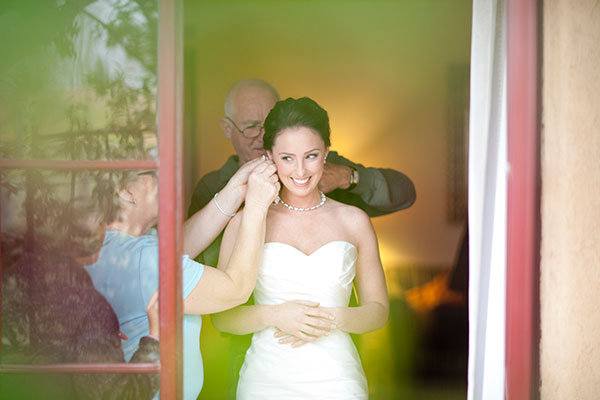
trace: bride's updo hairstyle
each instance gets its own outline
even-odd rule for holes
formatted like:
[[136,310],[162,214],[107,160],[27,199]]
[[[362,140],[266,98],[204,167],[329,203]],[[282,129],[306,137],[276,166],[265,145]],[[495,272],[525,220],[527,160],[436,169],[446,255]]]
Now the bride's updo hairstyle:
[[307,97],[303,97],[297,99],[289,98],[278,101],[269,113],[265,120],[264,127],[263,146],[265,150],[272,150],[273,144],[278,133],[288,128],[297,127],[307,127],[320,135],[326,147],[330,146],[330,130],[328,113],[313,100]]

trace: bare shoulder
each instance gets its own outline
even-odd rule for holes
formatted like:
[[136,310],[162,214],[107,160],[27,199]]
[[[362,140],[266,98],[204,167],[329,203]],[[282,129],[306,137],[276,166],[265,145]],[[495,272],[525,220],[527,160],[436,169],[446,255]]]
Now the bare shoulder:
[[327,199],[330,203],[331,211],[337,220],[348,228],[358,229],[356,228],[370,229],[371,223],[369,216],[361,209],[355,206],[342,203],[332,199]]

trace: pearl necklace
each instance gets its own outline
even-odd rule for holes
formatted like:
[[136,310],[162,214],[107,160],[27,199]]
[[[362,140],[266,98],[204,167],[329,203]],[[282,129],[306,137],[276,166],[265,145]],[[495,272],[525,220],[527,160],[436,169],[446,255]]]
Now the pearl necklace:
[[307,207],[305,208],[292,206],[288,204],[278,195],[277,196],[275,200],[275,204],[281,202],[282,205],[291,210],[296,211],[310,211],[321,207],[325,204],[326,198],[325,194],[321,191],[319,191],[319,192],[321,196],[321,202],[311,207]]

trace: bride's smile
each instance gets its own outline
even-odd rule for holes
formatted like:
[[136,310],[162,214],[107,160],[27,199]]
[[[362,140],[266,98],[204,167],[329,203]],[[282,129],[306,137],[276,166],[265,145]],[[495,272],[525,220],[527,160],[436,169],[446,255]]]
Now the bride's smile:
[[303,186],[307,184],[311,177],[309,177],[305,179],[301,179],[293,178],[293,177],[291,178],[296,185]]

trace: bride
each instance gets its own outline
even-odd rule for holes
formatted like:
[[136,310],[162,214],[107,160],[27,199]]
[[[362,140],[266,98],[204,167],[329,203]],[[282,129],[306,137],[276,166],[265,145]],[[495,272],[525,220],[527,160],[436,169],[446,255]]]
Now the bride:
[[[362,210],[327,198],[318,188],[330,143],[330,130],[327,112],[311,99],[305,98],[278,101],[265,120],[264,147],[275,164],[282,187],[280,194],[268,211],[266,238],[258,280],[254,292],[255,305],[238,307],[215,315],[212,320],[218,330],[240,335],[254,333],[251,346],[247,351],[237,390],[237,399],[368,399],[367,383],[358,353],[348,333],[365,333],[382,327],[387,320],[389,308],[386,286],[375,233],[368,217]],[[219,258],[219,267],[226,264],[231,254],[241,217],[237,215],[226,228]],[[348,307],[353,281],[358,292],[359,307]]]

